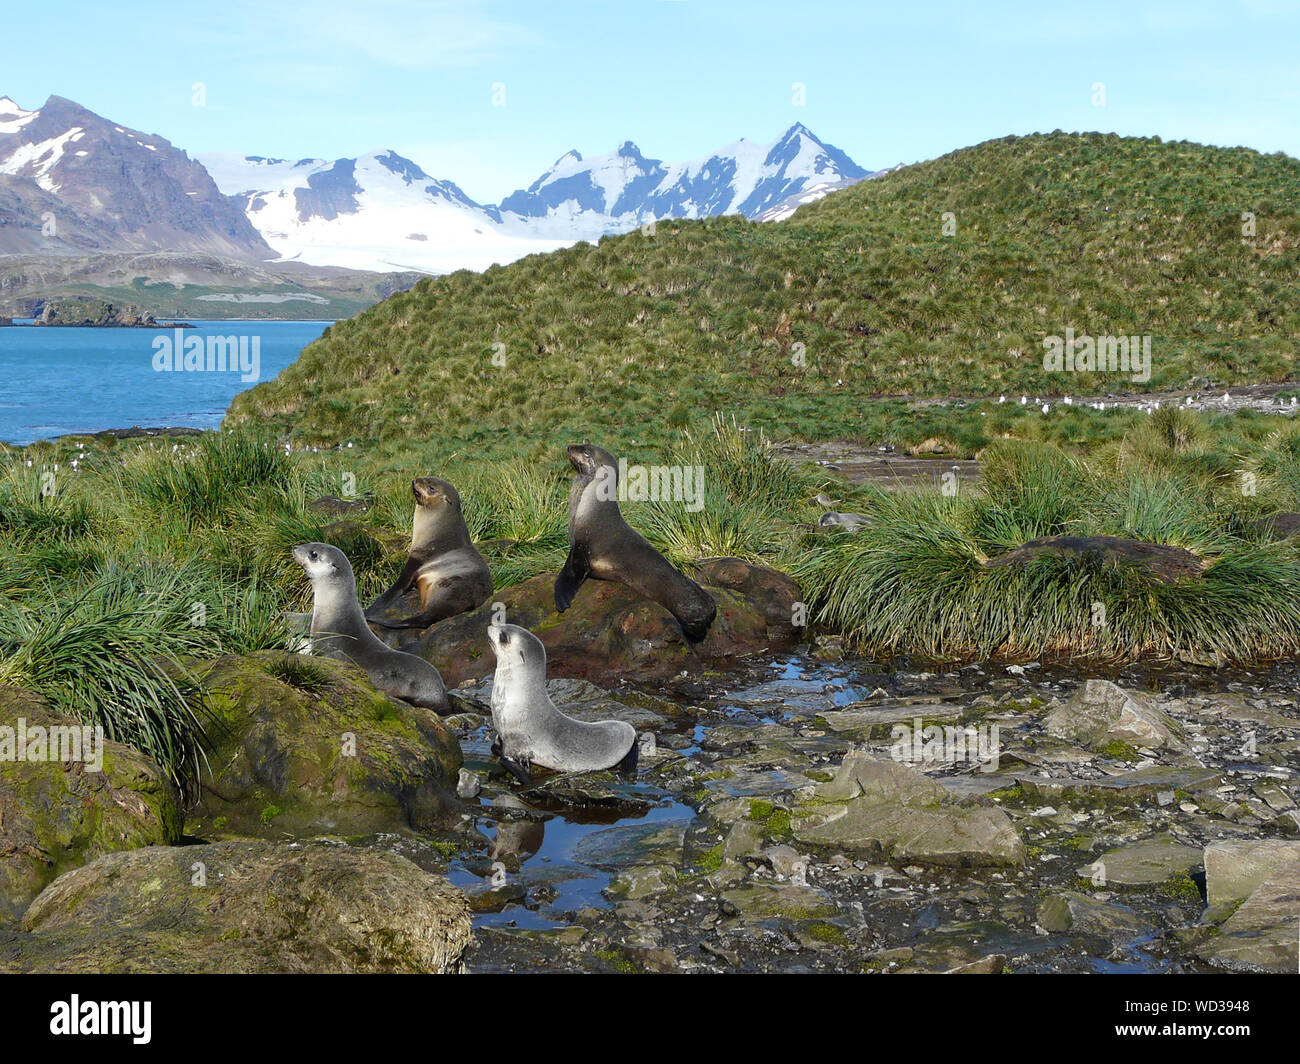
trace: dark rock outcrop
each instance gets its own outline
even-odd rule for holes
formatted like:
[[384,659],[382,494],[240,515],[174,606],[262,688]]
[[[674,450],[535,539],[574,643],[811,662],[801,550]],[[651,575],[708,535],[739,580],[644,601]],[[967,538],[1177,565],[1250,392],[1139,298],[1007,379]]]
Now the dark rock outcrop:
[[718,614],[704,641],[691,645],[668,610],[641,597],[619,582],[587,581],[563,616],[555,612],[553,574],[545,574],[496,593],[493,601],[471,612],[446,619],[417,634],[378,629],[379,637],[397,648],[423,656],[438,668],[449,687],[491,674],[496,666],[485,636],[488,623],[500,618],[496,603],[503,605],[506,619],[535,633],[547,648],[549,675],[588,678],[608,683],[611,677],[644,682],[718,666],[767,649],[785,649],[797,643],[803,630],[794,624],[801,595],[797,584],[784,574],[734,558],[705,559],[696,566],[695,577],[717,602]]
[[1204,575],[1205,563],[1193,553],[1183,548],[1110,536],[1049,536],[1031,540],[1013,550],[989,559],[985,564],[991,568],[1026,564],[1045,556],[1096,558],[1108,564],[1133,566],[1148,576],[1163,582],[1169,582]]

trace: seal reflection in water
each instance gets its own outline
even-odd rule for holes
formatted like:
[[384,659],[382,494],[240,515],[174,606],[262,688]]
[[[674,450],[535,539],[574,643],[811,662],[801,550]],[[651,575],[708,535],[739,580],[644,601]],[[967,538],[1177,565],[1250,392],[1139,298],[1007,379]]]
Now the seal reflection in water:
[[473,545],[463,514],[459,494],[450,482],[432,476],[413,479],[411,487],[415,502],[411,546],[405,566],[397,581],[364,612],[367,620],[386,628],[425,628],[440,620],[478,608],[493,594],[493,580],[487,563]]
[[363,669],[376,689],[405,701],[443,713],[452,712],[452,707],[439,672],[432,664],[414,655],[392,650],[381,642],[368,627],[358,600],[354,574],[347,556],[335,547],[321,543],[307,543],[293,547],[293,557],[311,579],[314,597],[310,631],[313,654],[352,661]]
[[544,646],[534,634],[516,625],[494,623],[488,626],[488,639],[497,660],[491,696],[491,712],[498,739],[492,748],[506,768],[526,785],[531,782],[529,771],[533,765],[564,772],[597,771],[617,767],[625,771],[635,771],[638,751],[635,728],[623,721],[580,722],[562,713],[552,702],[546,689],[546,655]]
[[717,613],[714,599],[695,582],[683,575],[623,519],[617,500],[617,462],[609,452],[592,444],[570,445],[567,450],[570,463],[577,472],[569,495],[569,555],[555,583],[556,608],[563,613],[571,604],[581,584],[588,578],[620,582],[672,612],[686,637],[694,643],[704,639]]

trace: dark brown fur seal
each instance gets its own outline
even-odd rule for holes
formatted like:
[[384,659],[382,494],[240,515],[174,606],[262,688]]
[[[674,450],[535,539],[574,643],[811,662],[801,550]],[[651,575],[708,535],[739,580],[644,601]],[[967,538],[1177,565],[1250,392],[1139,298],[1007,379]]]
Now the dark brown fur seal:
[[716,615],[716,603],[704,589],[681,573],[623,519],[617,501],[617,462],[609,452],[590,444],[568,446],[568,459],[577,472],[571,490],[569,504],[569,555],[555,583],[556,608],[563,613],[571,604],[581,584],[588,578],[622,583],[673,613],[686,637],[694,643],[704,639]]
[[456,489],[449,482],[432,476],[413,479],[412,490],[416,503],[412,527],[412,541],[406,564],[397,581],[365,611],[366,620],[386,628],[425,628],[445,618],[476,609],[492,596],[493,582],[489,567],[472,543]]

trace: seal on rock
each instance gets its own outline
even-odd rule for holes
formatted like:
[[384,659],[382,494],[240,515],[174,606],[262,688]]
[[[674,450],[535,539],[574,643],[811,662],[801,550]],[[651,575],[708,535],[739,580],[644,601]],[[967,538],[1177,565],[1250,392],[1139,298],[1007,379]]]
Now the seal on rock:
[[396,582],[365,611],[366,620],[386,628],[426,628],[439,620],[476,609],[491,597],[494,583],[487,563],[474,546],[463,516],[459,494],[450,482],[430,476],[413,479],[411,488],[415,501],[411,545],[406,564]]
[[675,617],[687,639],[695,643],[704,639],[716,615],[716,602],[702,587],[681,573],[622,518],[617,499],[617,463],[611,453],[593,444],[569,445],[568,458],[576,473],[569,499],[569,555],[555,583],[555,603],[561,614],[570,606],[578,590],[587,578],[620,582],[667,609]]
[[498,740],[492,747],[504,766],[524,784],[531,783],[529,771],[533,765],[564,772],[597,771],[617,767],[623,771],[635,771],[638,753],[636,730],[625,721],[582,722],[565,715],[551,702],[546,685],[546,652],[541,640],[528,630],[517,625],[492,623],[488,628],[488,639],[497,660],[491,696],[491,713]]
[[367,625],[358,600],[354,573],[346,555],[335,547],[322,543],[306,543],[293,547],[293,557],[311,579],[315,599],[311,618],[312,654],[352,661],[363,669],[376,689],[405,701],[443,713],[451,713],[453,708],[440,674],[432,664],[414,655],[390,649],[377,638]]

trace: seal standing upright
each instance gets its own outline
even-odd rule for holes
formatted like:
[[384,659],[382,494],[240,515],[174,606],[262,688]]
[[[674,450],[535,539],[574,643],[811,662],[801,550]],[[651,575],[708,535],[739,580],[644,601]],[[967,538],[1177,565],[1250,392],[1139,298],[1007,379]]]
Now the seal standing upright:
[[595,771],[617,767],[628,772],[635,769],[638,752],[635,729],[625,721],[582,722],[565,715],[551,702],[546,685],[546,653],[542,642],[532,633],[517,625],[492,623],[488,628],[488,637],[497,661],[491,696],[491,712],[498,739],[493,748],[506,768],[526,784],[530,782],[529,769],[534,765],[565,772]]
[[705,638],[716,614],[716,602],[702,587],[682,574],[623,519],[617,500],[617,462],[609,452],[592,444],[570,445],[567,450],[570,463],[577,472],[569,497],[569,555],[555,583],[555,603],[561,613],[570,606],[580,585],[588,578],[620,582],[672,612],[689,641],[697,642]]
[[352,661],[363,669],[376,689],[398,698],[443,713],[452,712],[452,706],[440,674],[432,664],[414,655],[393,650],[382,643],[368,627],[357,597],[354,572],[346,555],[335,547],[321,543],[307,543],[293,547],[293,557],[313,582],[314,602],[311,620],[312,653]]
[[446,480],[422,476],[412,481],[411,488],[416,502],[412,526],[412,542],[405,567],[396,582],[365,611],[366,619],[385,628],[424,628],[444,618],[473,610],[486,602],[493,592],[493,580],[487,563],[472,544],[456,488]]

